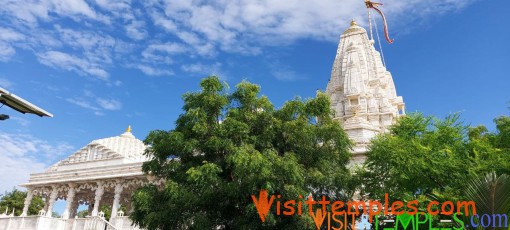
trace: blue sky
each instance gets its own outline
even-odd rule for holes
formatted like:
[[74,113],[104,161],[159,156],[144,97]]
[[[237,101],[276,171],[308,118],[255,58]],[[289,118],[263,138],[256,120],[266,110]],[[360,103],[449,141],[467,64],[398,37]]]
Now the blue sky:
[[[133,125],[133,134],[142,140],[152,129],[171,129],[182,108],[181,96],[184,92],[197,90],[201,78],[210,74],[218,74],[233,87],[241,80],[246,79],[262,86],[262,93],[266,95],[278,106],[298,95],[304,98],[313,96],[317,89],[325,89],[336,52],[339,36],[354,17],[362,27],[366,24],[366,11],[362,0],[296,0],[276,1],[272,0],[200,1],[183,0],[134,2],[126,1],[86,0],[0,1],[0,85],[54,114],[54,119],[20,114],[6,107],[0,108],[0,113],[9,114],[12,119],[0,122],[0,191],[9,190],[16,185],[27,181],[29,173],[39,172],[95,139],[120,135],[128,125]],[[442,117],[455,112],[462,112],[462,119],[473,125],[483,124],[493,129],[492,118],[509,114],[508,103],[510,99],[508,68],[510,64],[510,14],[506,11],[510,6],[509,1],[485,0],[446,0],[408,1],[384,0],[382,9],[388,16],[391,37],[395,38],[395,44],[382,43],[388,69],[392,73],[398,94],[403,96],[408,112],[417,111]]]

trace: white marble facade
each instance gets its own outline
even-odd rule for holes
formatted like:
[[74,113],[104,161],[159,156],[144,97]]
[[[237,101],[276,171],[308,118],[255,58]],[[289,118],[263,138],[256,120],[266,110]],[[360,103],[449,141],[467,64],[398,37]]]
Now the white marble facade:
[[[28,194],[22,216],[18,217],[0,215],[0,230],[22,229],[35,230],[56,229],[60,230],[101,229],[137,229],[127,217],[131,208],[131,196],[134,190],[147,183],[162,185],[164,180],[153,178],[144,174],[141,169],[143,162],[148,159],[143,154],[146,148],[142,141],[136,139],[129,129],[119,136],[95,140],[63,160],[50,167],[47,171],[30,175],[29,183],[21,185],[27,188]],[[368,143],[375,135],[387,131],[388,127],[400,116],[405,115],[405,107],[402,97],[397,96],[392,77],[383,64],[380,53],[375,50],[373,40],[369,40],[366,30],[360,27],[353,21],[350,26],[341,36],[330,79],[327,86],[326,92],[331,98],[335,119],[338,119],[355,145],[353,151],[353,163],[360,163],[364,161]],[[46,204],[38,216],[27,217],[27,210],[33,196],[42,196]],[[62,218],[51,218],[54,203],[59,199],[67,201]],[[88,205],[89,217],[81,219],[75,217],[79,204]],[[98,211],[101,204],[111,205],[112,209],[110,221],[101,217],[105,214]],[[125,212],[117,210],[121,205],[127,208]]]
[[[131,127],[119,136],[95,140],[63,160],[53,165],[46,172],[31,174],[28,182],[20,186],[26,187],[28,193],[22,215],[18,217],[0,218],[0,230],[23,229],[29,230],[48,229],[72,229],[76,230],[85,229],[139,229],[135,226],[131,226],[131,222],[127,217],[132,208],[131,201],[131,196],[134,190],[145,184],[150,183],[160,185],[164,182],[142,173],[142,165],[147,159],[144,153],[146,147],[143,142],[135,138],[131,132]],[[40,211],[38,216],[32,217],[27,217],[27,211],[33,196],[41,196],[45,202],[45,208]],[[51,218],[54,205],[57,200],[66,200],[66,206],[61,218]],[[88,205],[89,217],[80,219],[76,217],[78,205]],[[104,214],[100,212],[100,206],[107,205],[111,207],[111,217],[108,221],[103,218]],[[126,208],[124,212],[118,210],[121,205]]]
[[387,131],[388,127],[400,116],[405,114],[405,105],[401,96],[397,96],[392,77],[383,64],[380,53],[374,47],[374,41],[369,39],[366,30],[359,26],[353,20],[350,27],[342,33],[333,66],[330,79],[325,92],[330,96],[335,116],[342,124],[344,129],[355,144],[353,151],[353,163],[363,163],[370,140],[378,134]]

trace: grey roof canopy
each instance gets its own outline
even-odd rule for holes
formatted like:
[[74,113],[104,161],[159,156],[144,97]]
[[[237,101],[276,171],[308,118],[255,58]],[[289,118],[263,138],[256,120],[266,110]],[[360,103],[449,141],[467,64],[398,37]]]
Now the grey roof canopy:
[[15,95],[4,89],[0,87],[0,103],[4,104],[13,109],[24,114],[26,113],[30,113],[35,114],[42,117],[45,116],[52,117],[54,116],[50,113],[36,106],[20,97]]

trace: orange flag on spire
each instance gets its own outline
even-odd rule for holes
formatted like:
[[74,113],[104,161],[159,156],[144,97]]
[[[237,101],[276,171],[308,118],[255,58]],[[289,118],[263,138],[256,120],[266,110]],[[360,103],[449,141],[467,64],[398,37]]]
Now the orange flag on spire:
[[372,2],[369,0],[365,0],[366,6],[367,8],[371,8],[378,12],[382,17],[383,20],[385,37],[389,44],[393,43],[394,40],[389,38],[388,28],[385,16],[383,12],[379,9],[376,7],[383,5],[382,3]]

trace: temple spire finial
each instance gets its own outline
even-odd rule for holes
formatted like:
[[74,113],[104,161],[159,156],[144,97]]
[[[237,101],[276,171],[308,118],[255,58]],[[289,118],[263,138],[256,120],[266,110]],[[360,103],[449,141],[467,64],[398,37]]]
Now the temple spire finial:
[[350,25],[353,26],[357,26],[357,22],[353,19],[352,18]]
[[133,138],[135,138],[133,134],[132,135],[132,130],[131,125],[129,125],[123,134],[120,135],[120,137]]

